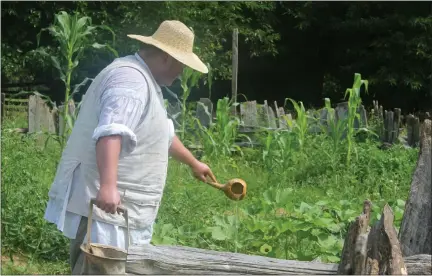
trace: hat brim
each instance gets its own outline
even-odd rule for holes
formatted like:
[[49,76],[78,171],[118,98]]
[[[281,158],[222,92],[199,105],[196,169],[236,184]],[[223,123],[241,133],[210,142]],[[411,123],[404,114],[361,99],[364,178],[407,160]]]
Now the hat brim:
[[208,73],[208,69],[206,65],[202,62],[196,54],[192,53],[187,53],[179,51],[150,37],[146,36],[136,35],[129,34],[128,37],[139,41],[143,43],[152,45],[160,49],[168,54],[180,62],[189,67],[204,74]]

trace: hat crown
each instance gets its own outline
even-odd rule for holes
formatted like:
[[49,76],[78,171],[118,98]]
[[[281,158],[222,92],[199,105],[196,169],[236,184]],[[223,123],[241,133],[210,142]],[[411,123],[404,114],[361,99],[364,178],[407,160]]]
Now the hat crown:
[[194,35],[192,31],[186,25],[179,21],[173,20],[167,20],[162,22],[156,31],[152,36],[152,38],[166,45],[169,45],[173,48],[183,51],[191,53],[193,51]]

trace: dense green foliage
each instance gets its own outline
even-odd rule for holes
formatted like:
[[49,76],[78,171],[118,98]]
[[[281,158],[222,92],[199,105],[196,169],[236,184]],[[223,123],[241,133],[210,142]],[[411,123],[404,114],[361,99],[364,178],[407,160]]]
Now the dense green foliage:
[[[204,147],[202,160],[210,164],[219,181],[223,182],[236,177],[243,178],[248,184],[248,196],[241,202],[230,201],[219,191],[196,181],[187,167],[170,159],[167,183],[154,231],[153,244],[175,244],[217,250],[221,250],[288,259],[309,260],[318,259],[325,262],[338,262],[349,223],[362,211],[362,200],[369,199],[373,202],[373,223],[379,216],[385,203],[389,203],[395,213],[395,224],[399,227],[418,153],[417,149],[408,149],[398,144],[388,150],[381,150],[373,135],[360,136],[357,130],[346,132],[353,137],[351,144],[340,138],[350,125],[346,122],[338,128],[341,133],[310,134],[308,116],[300,103],[292,102],[297,106],[299,114],[297,122],[288,121],[293,131],[260,132],[257,136],[264,146],[256,148],[233,148],[233,143],[238,135],[235,120],[228,115],[229,103],[226,99],[221,99],[218,104],[217,123],[209,128],[200,128],[202,136],[213,137],[217,142],[212,139],[200,139]],[[25,123],[25,116],[17,114],[7,118],[2,128],[2,253],[8,255],[25,254],[37,263],[51,261],[53,267],[44,265],[43,273],[67,273],[68,242],[54,226],[43,219],[48,193],[60,153],[59,144],[50,142],[45,148],[34,136],[14,133],[7,130]],[[19,267],[8,264],[4,271],[10,273],[20,273],[37,270],[39,266]],[[184,139],[194,140],[188,133]],[[354,154],[347,160],[350,149]]]
[[[282,101],[287,97],[304,101],[306,105],[320,105],[324,97],[329,97],[333,102],[340,101],[343,96],[343,88],[349,86],[353,72],[361,72],[375,88],[374,93],[363,99],[369,104],[372,97],[378,99],[387,107],[398,107],[410,111],[431,106],[432,95],[432,47],[432,5],[427,2],[269,2],[120,2],[108,1],[42,2],[6,2],[2,4],[2,82],[49,82],[55,101],[62,101],[64,85],[52,79],[60,77],[49,62],[32,51],[37,48],[36,37],[41,28],[45,28],[54,22],[55,14],[61,11],[74,12],[91,17],[95,25],[109,25],[117,36],[114,47],[121,56],[137,50],[138,44],[125,36],[129,33],[151,34],[163,19],[180,19],[193,29],[196,34],[196,50],[213,69],[213,76],[217,79],[212,99],[215,100],[229,94],[230,86],[225,80],[230,78],[231,33],[234,27],[239,28],[240,39],[239,92],[250,98]],[[79,67],[72,76],[72,83],[78,84],[86,77],[92,77],[114,58],[110,53],[87,48]],[[55,39],[45,34],[41,39],[42,45],[47,52],[57,56],[61,54]],[[111,33],[99,30],[94,37],[99,43],[111,42]],[[193,92],[191,99],[198,98],[207,90]]]

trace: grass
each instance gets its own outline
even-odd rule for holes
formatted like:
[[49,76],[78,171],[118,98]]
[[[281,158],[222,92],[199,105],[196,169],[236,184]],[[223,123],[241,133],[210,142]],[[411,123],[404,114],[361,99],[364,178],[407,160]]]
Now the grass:
[[[209,164],[220,183],[239,177],[248,183],[248,194],[242,202],[232,202],[219,191],[194,179],[188,168],[170,159],[167,183],[155,228],[153,244],[174,244],[208,249],[229,251],[287,259],[308,260],[317,259],[326,262],[338,262],[345,234],[350,221],[360,214],[363,200],[369,199],[374,203],[373,218],[378,219],[384,203],[389,203],[395,213],[397,227],[403,215],[404,202],[407,197],[418,154],[417,149],[407,149],[398,145],[384,151],[378,148],[378,142],[370,135],[360,141],[357,135],[350,146],[342,139],[333,140],[330,135],[310,135],[304,131],[305,125],[296,127],[299,131],[262,133],[258,137],[263,143],[263,148],[243,149],[241,154],[226,154],[233,141],[229,133],[222,133],[225,125],[218,125],[213,128],[202,130],[215,139],[201,139],[205,143],[203,160]],[[59,145],[50,141],[46,147],[37,143],[37,137],[9,132],[5,130],[26,125],[24,116],[9,116],[2,127],[2,267],[2,274],[68,274],[68,242],[54,226],[45,222],[43,216],[47,200],[47,194],[53,178],[60,153]],[[226,122],[231,134],[232,122],[218,114],[218,118]],[[348,145],[354,154],[347,163]],[[213,141],[225,141],[220,144]]]

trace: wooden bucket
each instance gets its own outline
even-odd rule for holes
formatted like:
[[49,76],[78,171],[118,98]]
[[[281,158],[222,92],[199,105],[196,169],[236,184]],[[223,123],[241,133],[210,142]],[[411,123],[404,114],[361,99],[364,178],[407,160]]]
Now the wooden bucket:
[[[87,230],[87,243],[81,245],[80,247],[83,252],[84,256],[82,274],[85,275],[126,275],[126,267],[127,251],[123,250],[123,249],[107,245],[95,243],[91,243],[91,230],[92,222],[93,206],[95,203],[95,199],[91,199],[90,203]],[[127,226],[127,249],[129,246],[130,241],[129,230],[129,221],[127,209],[122,206],[118,206],[118,213],[123,213]]]

